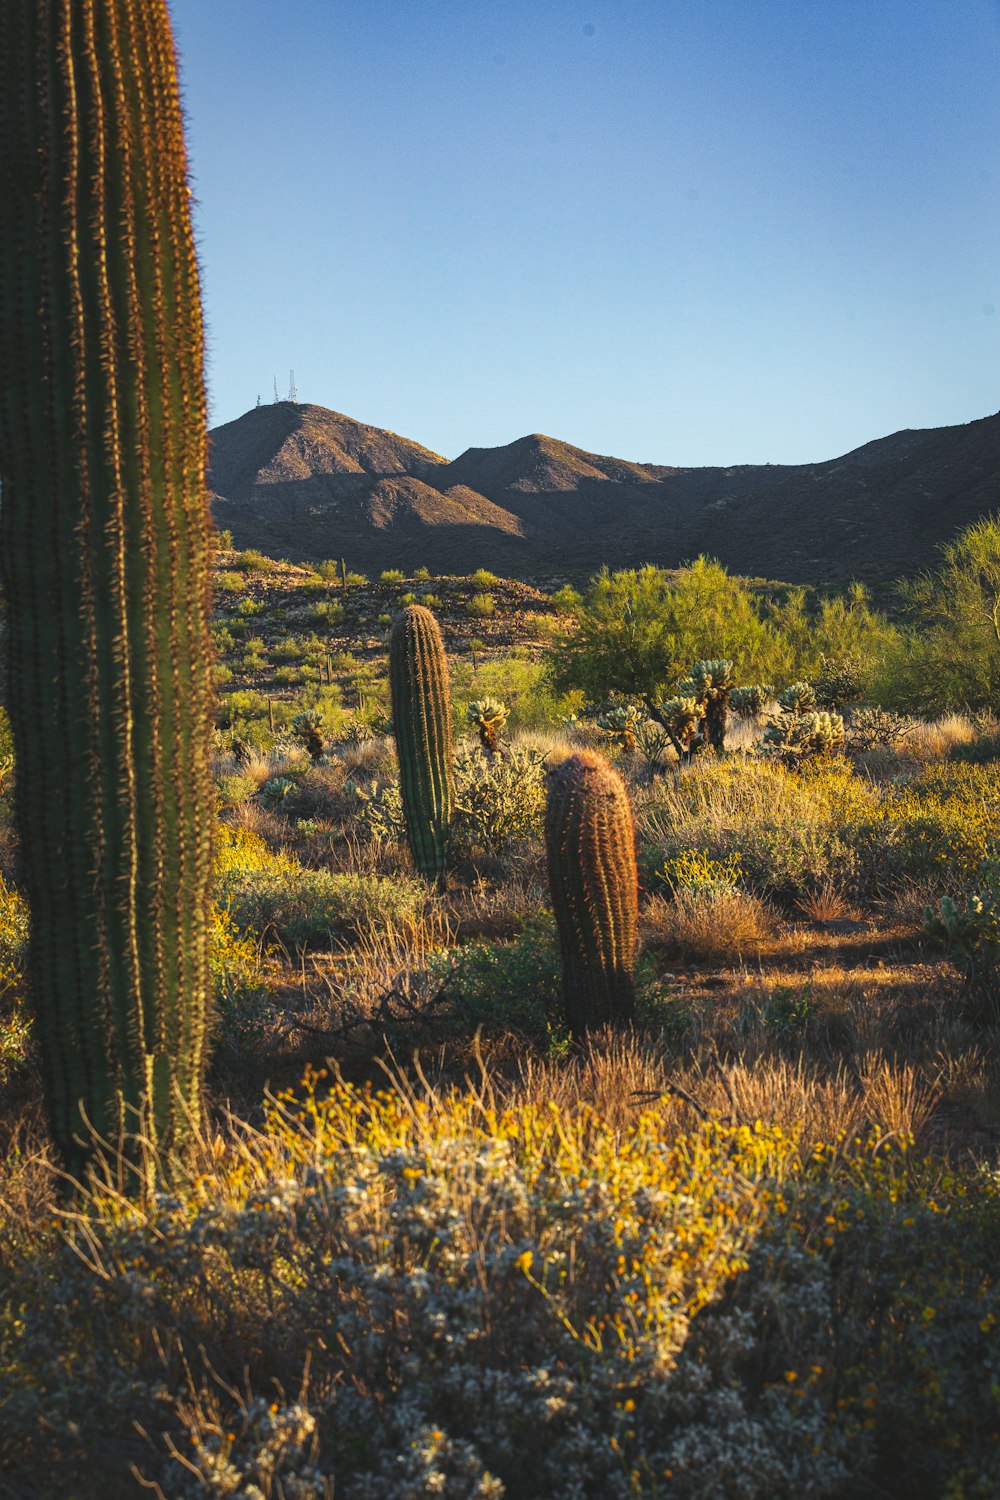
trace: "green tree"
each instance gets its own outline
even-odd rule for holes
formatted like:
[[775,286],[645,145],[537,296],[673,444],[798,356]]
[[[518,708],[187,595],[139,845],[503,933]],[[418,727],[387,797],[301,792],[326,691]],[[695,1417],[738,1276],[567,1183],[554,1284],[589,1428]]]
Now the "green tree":
[[549,658],[559,689],[579,688],[596,700],[617,692],[654,705],[665,699],[697,659],[733,659],[740,680],[780,681],[788,675],[792,659],[790,649],[772,623],[764,618],[755,596],[746,585],[715,561],[700,557],[688,567],[672,573],[652,566],[612,573],[605,569],[592,579],[578,613],[578,630],[553,648]]
[[902,601],[911,628],[889,654],[882,696],[896,706],[932,713],[952,708],[1000,708],[1000,518],[991,515],[969,527],[942,548],[942,566],[902,586]]

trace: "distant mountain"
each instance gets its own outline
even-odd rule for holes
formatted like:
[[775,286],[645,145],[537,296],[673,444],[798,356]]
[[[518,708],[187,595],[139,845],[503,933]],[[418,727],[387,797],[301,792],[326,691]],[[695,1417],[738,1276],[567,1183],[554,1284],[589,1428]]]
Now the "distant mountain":
[[898,432],[824,463],[697,468],[635,463],[591,453],[536,433],[497,448],[469,448],[452,462],[418,444],[318,406],[281,402],[257,408],[210,433],[211,483],[216,520],[233,532],[235,543],[301,562],[341,556],[362,570],[426,565],[437,571],[466,572],[483,565],[516,578],[652,563],[672,567],[704,551],[741,574],[834,585],[855,578],[880,583],[934,563],[937,545],[1000,504],[1000,414],[961,426]]

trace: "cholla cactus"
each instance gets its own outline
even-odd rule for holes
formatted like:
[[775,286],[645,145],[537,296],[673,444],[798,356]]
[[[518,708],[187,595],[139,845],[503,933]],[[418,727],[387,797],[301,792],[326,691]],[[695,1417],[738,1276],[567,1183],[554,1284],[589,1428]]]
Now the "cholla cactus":
[[305,710],[295,715],[290,722],[292,731],[305,747],[313,761],[318,763],[323,756],[324,748],[321,731],[323,723],[322,714],[316,710]]
[[804,713],[785,712],[771,720],[764,734],[762,748],[766,751],[779,755],[789,763],[832,755],[844,749],[845,740],[844,722],[840,715],[820,710]]
[[704,705],[695,696],[677,696],[666,701],[658,710],[660,720],[674,738],[676,747],[684,757],[690,755],[697,744],[701,725],[704,715]]
[[813,712],[817,707],[816,693],[810,683],[803,681],[799,681],[790,685],[779,695],[778,702],[782,712],[801,715]]
[[615,745],[620,745],[626,752],[633,753],[637,746],[637,732],[642,721],[642,715],[634,704],[621,704],[610,708],[596,718],[597,727],[602,730]]
[[917,722],[913,719],[876,706],[858,709],[851,717],[847,732],[848,744],[851,751],[862,752],[883,746],[891,748],[914,731]]
[[490,755],[496,754],[499,748],[499,736],[505,725],[508,717],[508,710],[500,700],[486,697],[469,704],[467,710],[467,721],[477,728],[482,749]]
[[749,685],[733,688],[730,695],[729,706],[740,718],[747,721],[757,719],[762,715],[773,694],[773,688],[769,685]]
[[545,757],[535,749],[512,747],[502,756],[483,756],[467,745],[455,757],[455,795],[451,833],[453,846],[463,853],[478,847],[494,852],[535,836],[540,832],[545,802]]
[[730,695],[734,685],[734,665],[730,659],[697,661],[692,668],[690,678],[696,689],[696,695],[705,705],[705,721],[707,738],[715,751],[721,754],[724,749]]

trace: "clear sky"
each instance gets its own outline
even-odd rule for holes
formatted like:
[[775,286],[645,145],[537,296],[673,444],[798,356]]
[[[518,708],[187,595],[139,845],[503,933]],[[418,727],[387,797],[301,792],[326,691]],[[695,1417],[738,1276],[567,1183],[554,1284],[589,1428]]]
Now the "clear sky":
[[296,377],[298,396],[414,439],[448,456],[540,431],[594,451],[647,462],[690,464],[821,461],[896,429],[962,423],[1000,410],[1000,0],[169,0],[181,55],[209,331],[209,382],[213,424],[232,419]]

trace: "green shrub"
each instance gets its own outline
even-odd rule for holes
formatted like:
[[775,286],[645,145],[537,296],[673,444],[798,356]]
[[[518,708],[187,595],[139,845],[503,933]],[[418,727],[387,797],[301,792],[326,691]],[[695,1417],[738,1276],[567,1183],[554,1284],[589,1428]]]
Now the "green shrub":
[[248,549],[237,553],[233,559],[233,567],[244,573],[260,573],[268,571],[272,565],[272,561],[257,549]]
[[562,1013],[562,969],[554,925],[548,916],[545,921],[531,925],[512,943],[477,943],[431,953],[426,967],[429,991],[444,994],[455,1022],[473,1032],[480,1027],[502,1031],[519,1031],[540,1042],[546,1038],[550,1024]]
[[481,590],[487,589],[500,581],[497,576],[487,569],[481,567],[474,572],[470,577],[472,582],[476,589]]
[[486,618],[492,616],[495,610],[495,601],[491,595],[483,593],[476,593],[468,600],[466,606],[467,615],[478,618]]
[[583,604],[583,596],[569,584],[565,584],[553,593],[551,597],[559,615],[575,616]]
[[263,841],[243,831],[228,831],[217,859],[220,904],[228,910],[239,930],[265,935],[271,932],[291,948],[316,946],[344,940],[389,926],[398,926],[418,919],[427,896],[422,882],[404,877],[388,878],[335,873],[322,869],[307,869],[287,853],[273,854]]
[[399,569],[386,569],[381,572],[379,576],[379,581],[381,584],[398,585],[404,582],[405,578],[405,574]]
[[233,594],[240,593],[246,588],[246,580],[241,573],[230,571],[226,571],[215,574],[215,588],[218,593],[228,593]]

